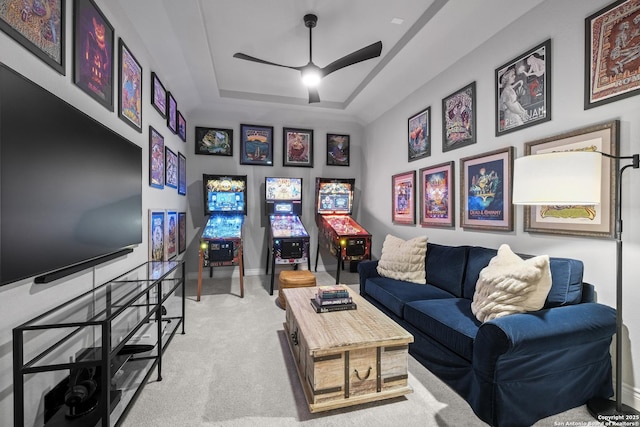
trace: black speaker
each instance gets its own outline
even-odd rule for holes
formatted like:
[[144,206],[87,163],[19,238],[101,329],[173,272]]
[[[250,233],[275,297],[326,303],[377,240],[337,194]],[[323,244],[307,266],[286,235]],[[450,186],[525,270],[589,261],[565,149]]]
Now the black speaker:
[[65,394],[65,404],[68,408],[66,416],[70,418],[80,417],[92,411],[97,405],[97,400],[95,396],[98,385],[95,379],[95,367],[82,367],[71,369],[68,388]]

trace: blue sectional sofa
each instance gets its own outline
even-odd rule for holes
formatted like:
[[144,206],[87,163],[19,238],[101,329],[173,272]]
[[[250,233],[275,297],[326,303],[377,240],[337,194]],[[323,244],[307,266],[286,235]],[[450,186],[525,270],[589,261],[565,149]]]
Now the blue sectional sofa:
[[358,268],[361,295],[414,335],[415,342],[410,345],[410,354],[465,399],[479,418],[492,426],[529,426],[540,419],[584,404],[591,398],[613,396],[610,346],[616,327],[616,314],[613,308],[594,302],[593,286],[582,282],[583,264],[580,260],[550,257],[552,286],[543,309],[533,312],[506,315],[481,324],[472,313],[471,304],[480,272],[498,252],[494,249],[470,246],[450,246],[428,243],[425,263],[427,284],[418,284],[382,277],[377,272],[377,260],[359,262]]

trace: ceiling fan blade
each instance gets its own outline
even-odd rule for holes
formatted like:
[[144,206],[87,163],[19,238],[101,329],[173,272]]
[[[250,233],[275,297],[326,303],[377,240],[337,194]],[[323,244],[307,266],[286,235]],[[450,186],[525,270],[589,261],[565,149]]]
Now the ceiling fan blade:
[[324,76],[348,66],[364,61],[378,57],[381,55],[382,45],[382,41],[377,42],[351,53],[335,61],[321,69],[323,77]]
[[241,53],[236,53],[232,56],[235,58],[246,60],[259,63],[276,66],[281,67],[288,68],[300,71],[303,67],[301,67],[289,66],[275,63],[257,58]]
[[309,87],[308,89],[309,93],[309,103],[319,103],[320,101],[319,93],[318,92],[317,88],[313,87]]

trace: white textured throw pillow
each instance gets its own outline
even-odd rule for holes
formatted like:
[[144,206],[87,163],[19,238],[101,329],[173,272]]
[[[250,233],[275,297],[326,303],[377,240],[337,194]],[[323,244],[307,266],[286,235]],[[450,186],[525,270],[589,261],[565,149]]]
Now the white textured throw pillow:
[[419,237],[406,241],[392,235],[388,234],[383,244],[381,257],[378,263],[377,271],[381,276],[420,284],[426,284],[425,262],[426,254],[427,236]]
[[550,291],[552,282],[548,255],[539,256],[524,260],[514,253],[507,244],[502,244],[499,249],[497,254],[480,273],[477,283],[471,307],[473,313],[479,321],[483,322],[510,314],[541,310]]

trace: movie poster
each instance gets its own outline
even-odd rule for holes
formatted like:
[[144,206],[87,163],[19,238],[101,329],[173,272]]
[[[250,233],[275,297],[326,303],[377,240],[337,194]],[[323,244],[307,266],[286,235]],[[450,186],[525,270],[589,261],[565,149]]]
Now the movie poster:
[[501,159],[469,166],[469,173],[467,181],[468,187],[468,218],[472,220],[495,221],[503,221],[505,216],[503,197],[504,162]]
[[165,235],[164,227],[165,215],[164,211],[150,211],[149,226],[150,234],[149,238],[150,254],[149,252],[150,261],[164,261],[164,233]]

